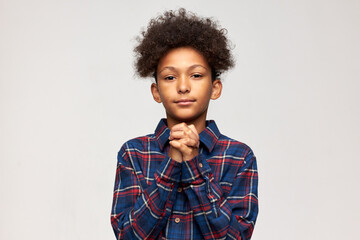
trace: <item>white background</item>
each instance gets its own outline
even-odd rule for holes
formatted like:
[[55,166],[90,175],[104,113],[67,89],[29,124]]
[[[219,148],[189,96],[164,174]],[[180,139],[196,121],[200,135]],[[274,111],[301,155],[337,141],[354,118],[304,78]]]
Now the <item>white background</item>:
[[221,98],[211,103],[208,118],[215,119],[222,133],[251,145],[257,157],[260,179],[259,191],[260,211],[253,236],[253,240],[357,239],[360,222],[360,143],[360,83],[360,0],[319,0],[285,1],[275,0],[227,1],[169,1],[31,0],[0,0],[0,240],[26,239],[83,240],[115,239],[110,223],[110,215],[117,151],[126,140],[153,132],[160,118],[165,116],[162,106],[153,101],[150,94],[150,80],[135,77],[133,67],[133,49],[136,37],[151,18],[164,11],[182,6],[203,16],[214,16],[229,32],[228,36],[235,46],[234,52],[237,62],[236,68],[224,76],[224,90]]

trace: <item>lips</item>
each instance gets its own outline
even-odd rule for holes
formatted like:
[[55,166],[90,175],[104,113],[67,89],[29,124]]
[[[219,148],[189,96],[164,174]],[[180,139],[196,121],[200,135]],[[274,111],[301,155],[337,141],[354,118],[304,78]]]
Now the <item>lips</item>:
[[190,105],[196,101],[193,99],[178,99],[180,100],[176,100],[175,103],[179,105],[184,106]]

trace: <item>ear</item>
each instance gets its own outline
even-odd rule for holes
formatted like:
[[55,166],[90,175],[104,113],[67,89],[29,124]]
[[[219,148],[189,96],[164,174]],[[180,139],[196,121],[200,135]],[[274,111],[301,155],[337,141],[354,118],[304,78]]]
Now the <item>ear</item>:
[[153,96],[153,98],[156,102],[160,103],[162,102],[159,91],[158,86],[156,83],[152,83],[151,86],[151,92]]
[[222,88],[222,82],[218,79],[217,79],[212,82],[212,88],[211,99],[213,100],[217,99],[221,96]]

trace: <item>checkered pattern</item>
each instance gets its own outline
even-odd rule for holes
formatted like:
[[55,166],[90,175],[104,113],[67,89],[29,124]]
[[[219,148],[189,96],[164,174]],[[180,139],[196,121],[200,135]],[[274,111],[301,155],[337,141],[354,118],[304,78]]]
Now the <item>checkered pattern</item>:
[[166,124],[166,120],[162,119],[153,134],[133,139],[125,143],[119,151],[111,218],[112,225],[117,239],[250,239],[253,231],[258,211],[258,200],[257,196],[258,178],[256,159],[250,148],[246,145],[221,135],[214,121],[207,121],[205,130],[200,133],[200,152],[198,156],[186,162],[179,163],[168,157],[169,145],[169,130]]

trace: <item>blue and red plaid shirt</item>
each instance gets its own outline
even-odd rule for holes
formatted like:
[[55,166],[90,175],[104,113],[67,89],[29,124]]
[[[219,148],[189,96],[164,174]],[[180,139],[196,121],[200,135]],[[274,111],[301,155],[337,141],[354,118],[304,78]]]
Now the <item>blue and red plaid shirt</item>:
[[207,121],[205,129],[199,134],[200,140],[199,155],[191,160],[180,163],[168,157],[170,131],[166,124],[166,120],[162,119],[153,134],[133,139],[125,143],[119,151],[115,183],[111,220],[113,229],[118,239],[250,239],[253,231],[258,212],[258,199],[257,195],[258,177],[256,159],[252,151],[247,145],[231,139],[221,134],[214,121]]

